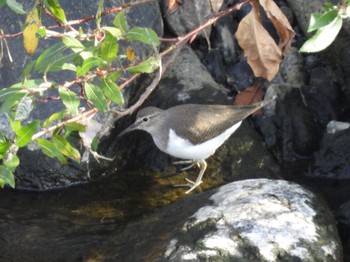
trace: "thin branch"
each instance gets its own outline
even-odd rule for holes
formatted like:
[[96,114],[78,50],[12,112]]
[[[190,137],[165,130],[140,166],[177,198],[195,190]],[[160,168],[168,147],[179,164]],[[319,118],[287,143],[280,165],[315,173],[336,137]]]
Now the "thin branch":
[[[45,10],[45,13],[52,18],[57,24],[55,25],[45,27],[48,29],[54,29],[66,26],[71,27],[69,26],[80,24],[96,19],[96,15],[92,15],[87,17],[75,20],[68,21],[66,24],[62,24],[61,22],[56,19],[53,18],[54,17],[50,12],[49,10]],[[158,2],[155,0],[145,0],[141,1],[132,3],[128,3],[121,6],[111,8],[102,12],[101,11],[101,16],[105,16],[122,10],[131,7],[147,3],[154,2]],[[0,34],[0,39],[3,38],[10,38],[19,36],[23,34],[23,31],[11,34]]]
[[184,41],[181,46],[177,46],[177,48],[171,55],[167,61],[163,66],[163,70],[158,70],[152,82],[151,83],[142,94],[136,103],[124,111],[114,111],[117,115],[114,120],[116,121],[117,120],[125,116],[133,113],[137,108],[141,106],[144,102],[154,90],[159,83],[163,74],[166,72],[172,62],[173,62],[183,46],[185,45]]
[[93,108],[80,114],[77,116],[67,120],[63,122],[61,122],[55,125],[41,131],[33,135],[32,138],[33,141],[38,138],[44,135],[52,132],[56,129],[65,125],[66,124],[74,122],[78,122],[80,120],[84,118],[90,117],[98,112],[98,110],[97,108]]
[[[183,46],[187,43],[187,41],[197,34],[202,30],[213,24],[221,18],[231,13],[240,9],[244,5],[251,1],[250,0],[246,0],[232,7],[220,12],[198,27],[185,35],[181,37],[176,38],[176,43],[172,45],[161,53],[160,52],[160,57],[163,57],[169,53],[173,51],[173,53],[164,66],[164,70],[159,70],[156,74],[152,82],[146,89],[142,94],[136,103],[124,111],[114,111],[112,112],[118,115],[114,119],[117,120],[124,116],[131,114],[139,107],[140,107],[153,91],[160,81],[162,76],[166,70],[174,60],[177,55],[180,51]],[[124,85],[120,90],[125,87]],[[170,38],[168,41],[172,41]]]
[[183,42],[187,42],[193,36],[199,33],[199,32],[215,23],[221,18],[233,12],[241,9],[243,5],[244,5],[250,2],[250,0],[246,0],[244,1],[218,13],[201,25],[195,29],[191,31],[185,35],[174,39],[167,39],[167,41],[177,41],[176,43],[161,53],[161,56],[168,54],[170,52],[175,49],[178,45],[182,45]]

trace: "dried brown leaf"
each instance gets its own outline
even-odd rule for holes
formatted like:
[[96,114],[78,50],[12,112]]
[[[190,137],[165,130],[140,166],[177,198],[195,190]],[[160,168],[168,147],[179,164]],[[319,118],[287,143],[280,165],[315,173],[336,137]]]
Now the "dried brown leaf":
[[211,5],[214,12],[215,13],[217,13],[222,5],[224,1],[225,0],[210,0]]
[[167,4],[168,10],[175,10],[179,7],[181,6],[179,2],[177,1],[179,0],[168,0]]
[[280,48],[278,47],[273,39],[265,29],[261,23],[260,17],[259,8],[253,6],[252,11],[247,15],[243,18],[239,25],[236,33],[236,37],[240,46],[244,51],[247,57],[248,63],[252,69],[255,75],[259,77],[263,77],[271,81],[275,76],[278,72],[280,64],[282,60],[282,53]]
[[262,101],[262,100],[264,96],[263,84],[262,82],[258,82],[248,87],[243,91],[238,93],[235,98],[234,103],[234,104],[239,105],[243,105],[252,104],[257,102]]
[[276,29],[280,39],[278,45],[280,49],[281,49],[283,54],[285,54],[289,52],[291,48],[291,43],[293,38],[295,34],[289,22],[283,13],[276,4],[273,0],[259,0],[259,1],[261,5],[264,9],[268,17],[271,21]]

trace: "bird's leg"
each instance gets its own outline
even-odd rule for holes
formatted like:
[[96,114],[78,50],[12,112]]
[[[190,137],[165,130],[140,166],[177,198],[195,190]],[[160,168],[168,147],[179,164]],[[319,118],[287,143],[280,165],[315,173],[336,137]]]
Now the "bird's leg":
[[195,182],[192,181],[186,178],[187,184],[183,184],[173,185],[177,187],[182,186],[186,186],[191,188],[185,192],[187,194],[194,190],[197,187],[203,182],[202,179],[202,178],[207,167],[207,164],[205,160],[200,160],[193,163],[194,164],[198,164],[200,169],[200,172]]
[[189,166],[182,168],[181,167],[181,171],[184,171],[189,169],[193,167],[196,163],[196,161],[190,160],[183,160],[185,161],[181,161],[173,162],[174,165],[176,165],[190,164]]

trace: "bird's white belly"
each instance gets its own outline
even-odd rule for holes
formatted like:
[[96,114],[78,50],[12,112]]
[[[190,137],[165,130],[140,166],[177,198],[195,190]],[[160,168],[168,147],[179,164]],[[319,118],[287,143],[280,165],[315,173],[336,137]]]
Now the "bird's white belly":
[[214,154],[217,148],[221,146],[240,125],[242,120],[227,130],[223,133],[218,136],[211,139],[201,144],[193,145],[189,140],[181,138],[182,137],[177,136],[174,130],[170,129],[169,134],[168,145],[165,152],[175,157],[184,159],[195,160],[203,160]]

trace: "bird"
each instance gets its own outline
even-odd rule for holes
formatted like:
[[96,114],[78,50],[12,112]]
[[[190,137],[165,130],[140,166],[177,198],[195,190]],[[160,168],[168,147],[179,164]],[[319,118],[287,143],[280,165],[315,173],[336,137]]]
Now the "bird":
[[134,130],[141,130],[145,131],[151,135],[156,146],[162,151],[174,157],[186,160],[176,163],[192,163],[187,169],[196,164],[200,170],[196,180],[192,181],[188,179],[186,184],[175,185],[189,187],[185,194],[190,193],[202,183],[202,179],[207,166],[206,159],[213,155],[218,148],[238,129],[244,119],[276,99],[276,96],[271,99],[261,101],[253,104],[245,105],[226,105],[204,104],[184,104],[175,106],[165,110],[152,106],[141,109],[137,114],[135,122],[118,135],[118,138]]

